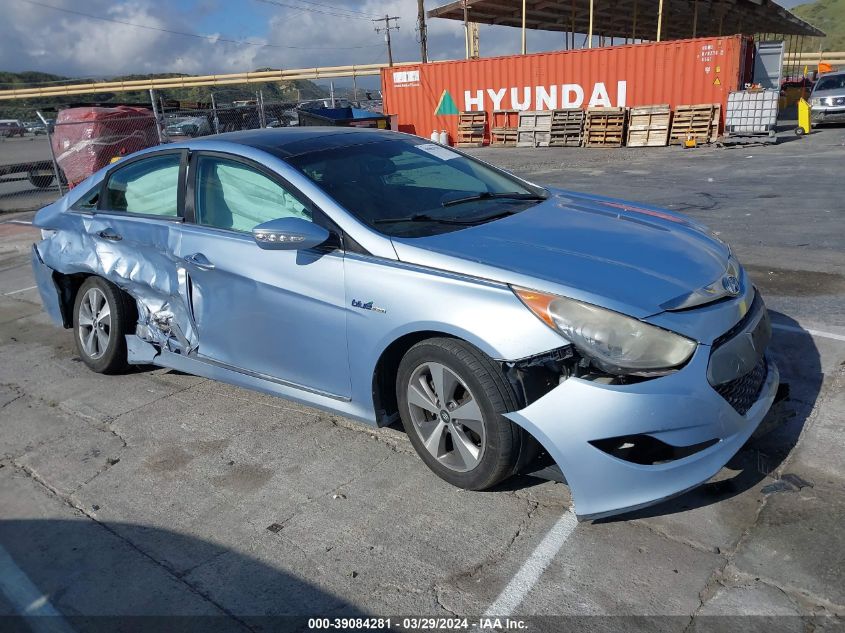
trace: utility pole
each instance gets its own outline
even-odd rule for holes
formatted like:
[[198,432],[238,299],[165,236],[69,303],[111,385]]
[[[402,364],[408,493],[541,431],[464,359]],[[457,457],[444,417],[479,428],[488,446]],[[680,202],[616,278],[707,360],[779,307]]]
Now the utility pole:
[[424,0],[418,0],[418,27],[421,50],[421,59],[422,63],[427,63],[427,29],[425,17]]
[[396,30],[400,29],[398,25],[391,26],[391,21],[397,22],[399,18],[398,16],[389,16],[387,13],[384,18],[374,19],[373,22],[384,22],[386,26],[382,27],[375,26],[375,30],[378,34],[384,31],[388,54],[388,58],[389,66],[393,66],[393,60],[390,34],[391,30]]
[[469,22],[470,44],[470,58],[475,59],[480,58],[480,49],[479,42],[480,38],[479,29],[479,24],[476,22]]
[[468,7],[467,0],[463,0],[463,19],[465,35],[465,58],[468,59],[470,58],[470,35],[468,17]]

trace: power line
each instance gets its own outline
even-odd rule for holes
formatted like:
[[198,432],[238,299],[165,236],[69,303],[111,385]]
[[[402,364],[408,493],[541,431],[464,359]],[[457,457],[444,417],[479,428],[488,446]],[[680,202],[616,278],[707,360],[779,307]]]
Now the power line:
[[330,10],[293,5],[279,0],[256,0],[259,2],[284,8],[293,9],[305,12],[311,12],[319,14],[350,19],[357,19],[370,20],[375,14],[364,13],[356,10],[351,10],[340,7],[332,7],[316,3],[309,3],[322,7],[330,7]]
[[324,4],[310,0],[299,0],[299,2],[319,6],[334,8],[341,10],[368,16],[375,17],[376,14],[372,14],[354,9],[350,9],[333,5]]
[[87,18],[149,30],[210,41],[215,43],[221,42],[265,48],[272,48],[294,50],[347,50],[372,48],[378,45],[364,45],[344,47],[322,47],[300,46],[290,46],[234,39],[175,30],[159,27],[134,23],[122,20],[89,14],[71,9],[51,5],[33,0],[18,0],[21,2]]
[[371,18],[376,16],[377,14],[361,11],[354,9],[316,2],[312,0],[296,0],[299,2],[306,4],[314,5],[319,7],[330,8],[330,9],[345,12],[359,14]]

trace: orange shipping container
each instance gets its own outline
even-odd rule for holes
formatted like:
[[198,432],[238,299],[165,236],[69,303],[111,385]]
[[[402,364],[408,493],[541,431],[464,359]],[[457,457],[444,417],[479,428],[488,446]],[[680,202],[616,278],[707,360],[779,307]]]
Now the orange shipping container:
[[742,86],[750,61],[748,38],[737,36],[693,39],[503,57],[430,63],[382,70],[384,113],[398,116],[398,128],[428,138],[433,130],[447,130],[453,143],[457,129],[457,114],[461,111],[488,111],[488,122],[494,110],[548,110],[561,108],[602,106],[627,107],[662,104],[672,106],[706,103],[720,103],[724,114],[728,93]]

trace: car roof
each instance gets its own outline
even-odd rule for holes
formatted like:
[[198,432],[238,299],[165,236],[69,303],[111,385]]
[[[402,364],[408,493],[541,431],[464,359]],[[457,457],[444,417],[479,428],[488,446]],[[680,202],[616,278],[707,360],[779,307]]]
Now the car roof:
[[407,138],[407,135],[385,130],[366,128],[304,126],[300,127],[259,129],[225,133],[194,140],[189,145],[200,150],[205,143],[225,142],[238,144],[255,148],[284,158],[317,151],[346,147],[387,140]]

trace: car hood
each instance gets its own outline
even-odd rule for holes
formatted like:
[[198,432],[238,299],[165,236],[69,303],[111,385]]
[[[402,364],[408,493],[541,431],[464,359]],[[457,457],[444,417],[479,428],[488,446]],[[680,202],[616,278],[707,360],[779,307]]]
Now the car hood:
[[522,212],[499,220],[440,235],[418,238],[393,238],[394,247],[401,261],[560,294],[620,311],[641,318],[663,312],[669,304],[722,278],[726,271],[731,250],[704,227],[685,217],[665,210],[608,198],[554,190],[548,199]]

